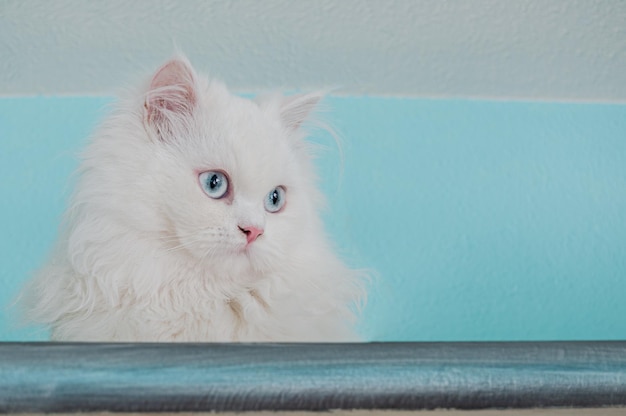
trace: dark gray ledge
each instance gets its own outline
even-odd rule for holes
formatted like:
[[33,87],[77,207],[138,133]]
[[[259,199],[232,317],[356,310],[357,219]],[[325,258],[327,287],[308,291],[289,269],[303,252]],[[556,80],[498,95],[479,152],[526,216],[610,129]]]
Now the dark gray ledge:
[[62,412],[95,411],[131,412],[366,409],[385,409],[581,407],[626,406],[626,342],[529,342],[525,343],[388,343],[354,344],[108,344],[0,343],[0,412]]

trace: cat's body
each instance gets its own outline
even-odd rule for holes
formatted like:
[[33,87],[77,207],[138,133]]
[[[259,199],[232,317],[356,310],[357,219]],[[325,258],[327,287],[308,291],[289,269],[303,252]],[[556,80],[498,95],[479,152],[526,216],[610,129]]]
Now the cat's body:
[[316,189],[310,150],[299,127],[322,95],[314,94],[291,97],[272,97],[256,102],[231,95],[221,83],[200,78],[183,57],[167,62],[139,93],[121,102],[92,140],[83,157],[78,184],[70,204],[63,230],[51,259],[27,289],[26,298],[32,320],[50,326],[54,340],[107,341],[335,341],[356,340],[352,326],[354,308],[361,292],[357,272],[347,268],[331,251],[317,213],[322,197]]

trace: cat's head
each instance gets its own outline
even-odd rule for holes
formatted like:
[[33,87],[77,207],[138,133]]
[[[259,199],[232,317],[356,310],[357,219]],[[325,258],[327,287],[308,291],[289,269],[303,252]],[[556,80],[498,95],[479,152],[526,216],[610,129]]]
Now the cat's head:
[[222,262],[231,267],[252,267],[258,270],[271,269],[287,256],[293,256],[296,249],[303,244],[319,244],[315,239],[320,227],[316,211],[319,200],[309,150],[301,126],[323,96],[320,92],[289,97],[275,96],[255,101],[232,95],[223,84],[199,76],[185,58],[177,58],[168,62],[153,75],[143,103],[143,124],[154,155],[151,175],[155,176],[157,201],[152,202],[167,225],[164,238],[172,252],[183,251],[199,260],[216,264]]

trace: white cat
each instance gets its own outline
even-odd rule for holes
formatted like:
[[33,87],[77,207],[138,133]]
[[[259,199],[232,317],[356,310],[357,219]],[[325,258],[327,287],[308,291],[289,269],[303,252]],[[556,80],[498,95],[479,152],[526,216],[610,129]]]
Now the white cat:
[[323,95],[318,93],[288,97],[274,96],[257,102],[231,95],[223,84],[198,76],[185,57],[177,57],[160,68],[144,88],[122,101],[94,137],[83,156],[78,183],[67,212],[65,224],[50,261],[27,287],[26,296],[30,319],[51,327],[53,340],[94,341],[348,341],[358,339],[353,328],[356,307],[362,292],[359,273],[346,267],[330,249],[317,213],[322,199],[316,187],[310,148],[300,127]]

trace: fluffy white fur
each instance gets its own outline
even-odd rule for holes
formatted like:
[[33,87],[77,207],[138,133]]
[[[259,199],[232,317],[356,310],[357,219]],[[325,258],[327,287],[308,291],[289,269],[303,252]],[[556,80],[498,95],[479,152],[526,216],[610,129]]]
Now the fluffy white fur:
[[[352,327],[355,309],[361,293],[358,272],[349,269],[332,253],[317,213],[322,199],[316,187],[311,152],[300,126],[323,95],[275,96],[253,102],[233,95],[221,83],[198,76],[185,57],[177,57],[159,69],[148,84],[119,103],[113,113],[95,135],[84,153],[77,183],[59,240],[49,262],[28,286],[25,296],[30,318],[51,328],[53,340],[100,341],[347,341],[357,339]],[[228,197],[211,200],[199,185],[198,173],[211,170],[225,171],[230,180]],[[263,208],[266,195],[279,184],[286,188],[286,205],[281,212],[269,213]],[[251,225],[265,229],[263,235],[247,246],[245,234],[237,227]]]

